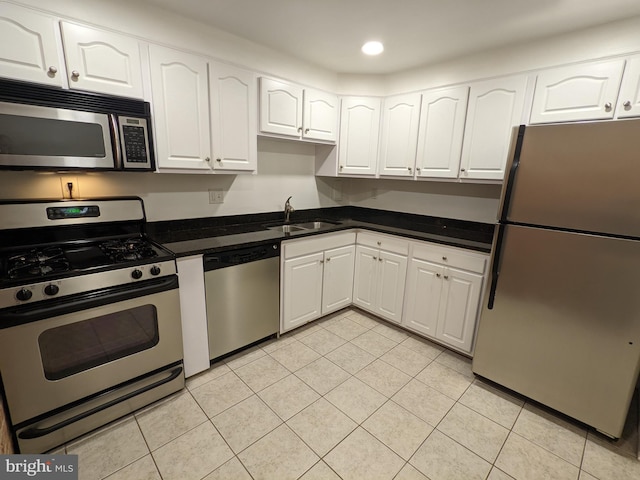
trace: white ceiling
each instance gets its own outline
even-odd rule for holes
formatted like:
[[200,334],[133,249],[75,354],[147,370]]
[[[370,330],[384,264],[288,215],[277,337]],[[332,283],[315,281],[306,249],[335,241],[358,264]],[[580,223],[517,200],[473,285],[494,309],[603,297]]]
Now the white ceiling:
[[[640,0],[178,0],[146,0],[151,3],[315,64],[338,73],[382,74],[396,72],[512,43],[525,41],[640,15]],[[377,57],[365,57],[360,51],[361,44],[369,40],[381,40],[385,45],[385,52]]]

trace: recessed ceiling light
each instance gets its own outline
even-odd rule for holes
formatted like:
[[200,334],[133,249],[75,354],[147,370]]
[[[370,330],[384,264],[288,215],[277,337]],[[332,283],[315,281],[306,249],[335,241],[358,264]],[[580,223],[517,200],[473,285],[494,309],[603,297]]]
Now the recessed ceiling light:
[[378,55],[384,51],[384,47],[382,43],[378,41],[370,41],[365,43],[362,47],[362,52],[368,55]]

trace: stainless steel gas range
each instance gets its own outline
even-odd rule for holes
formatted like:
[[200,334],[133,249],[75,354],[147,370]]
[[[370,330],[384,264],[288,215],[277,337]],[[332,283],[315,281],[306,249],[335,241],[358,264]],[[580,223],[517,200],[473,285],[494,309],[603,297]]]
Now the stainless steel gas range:
[[142,199],[132,197],[89,200],[45,201],[0,201],[0,373],[13,431],[21,453],[42,453],[184,387],[182,342],[177,274],[174,255],[144,236],[145,215]]

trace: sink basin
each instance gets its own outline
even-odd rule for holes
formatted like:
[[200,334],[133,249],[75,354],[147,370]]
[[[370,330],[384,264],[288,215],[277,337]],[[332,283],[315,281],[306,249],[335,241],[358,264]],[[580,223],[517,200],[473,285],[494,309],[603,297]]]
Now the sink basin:
[[308,222],[292,224],[284,224],[267,226],[268,229],[273,230],[280,231],[284,233],[300,232],[307,230],[317,230],[323,228],[333,226],[338,224],[334,222],[324,221],[311,221],[313,222]]
[[275,230],[280,231],[284,233],[289,233],[297,231],[301,231],[306,230],[305,228],[295,225],[291,225],[287,224],[289,225],[280,225],[268,227],[267,228],[271,230]]
[[318,229],[326,227],[328,227],[336,225],[337,224],[333,222],[323,221],[316,221],[312,222],[309,222],[296,224],[294,225],[305,229]]

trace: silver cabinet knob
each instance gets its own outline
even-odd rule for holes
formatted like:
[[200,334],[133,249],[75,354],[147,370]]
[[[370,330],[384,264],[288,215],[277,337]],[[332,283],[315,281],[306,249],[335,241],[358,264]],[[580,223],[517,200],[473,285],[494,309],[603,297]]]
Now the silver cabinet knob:
[[340,165],[339,168],[341,170],[345,167],[342,165]]
[[53,75],[55,75],[57,72],[58,71],[56,67],[55,66],[51,66],[48,68],[48,72]]
[[420,167],[416,167],[416,170],[419,174],[421,172],[421,168]]
[[446,256],[442,256],[442,260],[446,261],[447,259],[447,257]]
[[78,79],[80,75],[80,74],[77,70],[73,70],[71,74],[72,78],[74,79]]
[[221,158],[217,158],[216,161],[216,162],[221,163],[222,162]]
[[408,171],[411,173],[412,172],[412,168],[410,167],[408,167]]
[[381,241],[378,241],[376,242],[378,246],[381,246]]
[[210,157],[206,157],[205,160],[206,162],[210,162]]
[[376,261],[377,259],[376,255],[375,257],[374,255],[373,260]]
[[324,262],[324,260],[320,260],[320,262],[318,263],[323,264]]
[[378,259],[379,262],[382,262],[383,260],[380,256]]
[[626,109],[630,109],[631,107],[631,101],[628,100],[624,102],[623,105],[625,108]]
[[606,112],[611,111],[612,107],[612,104],[609,102],[607,102],[604,106]]
[[330,262],[331,258],[327,258],[326,261],[326,262]]
[[465,172],[467,170],[465,168],[461,168],[461,172]]
[[443,277],[446,281],[447,279],[448,281],[449,277],[448,275],[444,275],[444,277]]
[[440,273],[436,273],[436,277],[439,278],[441,277],[441,274]]
[[303,129],[301,128],[303,127],[300,127],[297,129],[298,133],[301,133]]
[[308,134],[309,132],[309,128],[306,128],[304,131],[305,134]]

